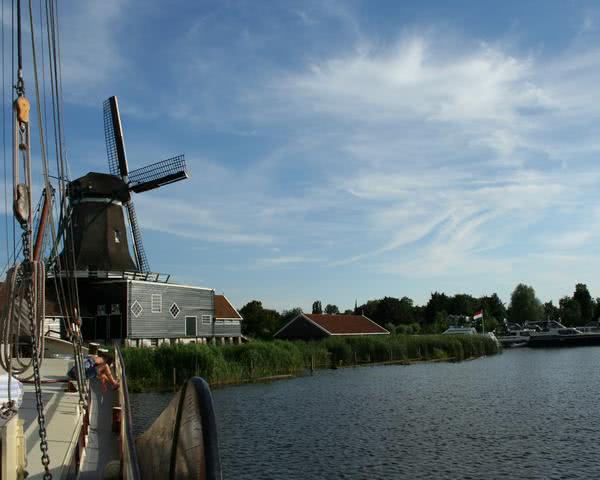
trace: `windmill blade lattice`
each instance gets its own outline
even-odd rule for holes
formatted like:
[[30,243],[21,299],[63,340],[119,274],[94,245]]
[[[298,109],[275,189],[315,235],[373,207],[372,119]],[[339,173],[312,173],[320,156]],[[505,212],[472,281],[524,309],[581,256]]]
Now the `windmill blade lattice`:
[[123,177],[128,176],[128,167],[125,150],[123,134],[117,100],[114,96],[104,101],[103,105],[104,127],[105,138],[109,168],[109,172],[113,175]]
[[136,193],[140,193],[188,178],[184,155],[180,155],[131,171],[129,174],[130,189]]
[[143,245],[141,232],[133,202],[129,201],[126,205],[127,210],[134,243],[135,254],[138,266],[141,272],[150,272],[150,267]]

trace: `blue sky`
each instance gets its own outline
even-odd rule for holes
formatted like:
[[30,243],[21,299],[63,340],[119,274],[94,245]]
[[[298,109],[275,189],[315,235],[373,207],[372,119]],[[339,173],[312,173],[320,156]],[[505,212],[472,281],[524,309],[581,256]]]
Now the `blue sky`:
[[408,296],[423,304],[433,290],[480,295],[496,292],[506,301],[517,282],[532,284],[543,301],[572,293],[576,282],[587,283],[594,297],[600,293],[594,274],[600,269],[600,7],[594,2],[540,2],[252,1],[144,2],[123,0],[96,2],[61,2],[62,53],[67,144],[73,178],[93,170],[106,171],[101,102],[112,94],[119,96],[130,166],[134,168],[177,154],[186,153],[191,179],[134,197],[152,270],[171,273],[178,282],[213,287],[239,306],[254,298],[273,308],[309,307],[316,298],[344,309],[380,296]]

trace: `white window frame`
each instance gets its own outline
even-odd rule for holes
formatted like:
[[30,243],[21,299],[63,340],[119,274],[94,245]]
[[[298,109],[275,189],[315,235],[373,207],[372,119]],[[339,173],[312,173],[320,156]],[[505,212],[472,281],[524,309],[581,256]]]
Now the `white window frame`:
[[[199,336],[198,335],[198,320],[197,316],[193,315],[188,315],[184,317],[184,328],[185,336],[190,338]],[[194,322],[195,330],[194,335],[188,335],[187,330],[187,324],[188,318],[190,319],[194,318]]]
[[[162,313],[162,294],[151,294],[151,313]],[[156,307],[155,302],[158,302],[158,308],[154,308]]]
[[203,325],[211,325],[212,321],[212,315],[210,314],[202,314],[201,319],[202,326]]

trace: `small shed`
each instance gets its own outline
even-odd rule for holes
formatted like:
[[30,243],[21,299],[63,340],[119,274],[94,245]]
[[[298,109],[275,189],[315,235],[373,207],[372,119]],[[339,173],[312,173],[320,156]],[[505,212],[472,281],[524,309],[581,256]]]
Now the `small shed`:
[[378,335],[388,335],[391,333],[364,315],[318,314],[308,314],[302,313],[291,320],[273,335],[275,339],[302,340],[317,339],[332,336],[355,336]]

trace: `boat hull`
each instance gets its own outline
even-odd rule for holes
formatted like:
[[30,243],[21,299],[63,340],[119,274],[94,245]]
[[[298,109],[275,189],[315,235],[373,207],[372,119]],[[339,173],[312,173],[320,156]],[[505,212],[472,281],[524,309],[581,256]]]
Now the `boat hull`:
[[524,347],[528,345],[529,341],[528,339],[524,339],[516,341],[512,340],[508,341],[503,340],[501,337],[499,340],[503,348],[517,348]]
[[571,335],[532,335],[529,340],[528,346],[536,348],[537,347],[559,347],[582,346],[589,346],[600,345],[600,333],[585,333],[587,334]]
[[136,439],[136,447],[142,479],[187,479],[222,480],[215,419],[211,393],[207,383],[199,377],[194,377],[187,382],[146,432]]

